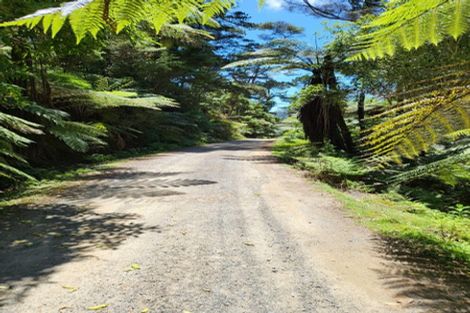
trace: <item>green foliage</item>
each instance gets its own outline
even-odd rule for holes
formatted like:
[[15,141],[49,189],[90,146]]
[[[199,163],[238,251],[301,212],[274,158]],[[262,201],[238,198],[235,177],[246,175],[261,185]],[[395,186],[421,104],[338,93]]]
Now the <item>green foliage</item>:
[[74,74],[60,71],[50,71],[48,74],[51,81],[56,83],[58,85],[65,87],[76,89],[81,89],[88,90],[92,89],[92,85],[86,80]]
[[244,136],[254,138],[270,138],[275,136],[277,128],[276,124],[278,119],[271,113],[266,111],[266,110],[262,105],[254,103],[250,103],[249,107],[243,112],[242,116],[241,121],[245,126],[242,133]]
[[[470,268],[470,219],[458,214],[448,214],[435,211],[424,205],[406,200],[402,197],[391,194],[387,195],[373,195],[363,194],[358,197],[336,190],[324,184],[324,189],[334,195],[343,205],[357,216],[359,220],[373,230],[378,232],[384,236],[401,240],[409,247],[415,250],[415,253],[421,253],[432,256],[434,261],[439,259],[446,263],[460,266],[468,272]],[[460,205],[458,210],[464,211]]]
[[396,183],[403,183],[427,176],[435,177],[445,184],[452,186],[456,186],[459,184],[470,184],[470,148],[468,144],[461,143],[455,147],[446,149],[440,153],[436,152],[433,153],[430,161],[426,162],[421,161],[416,166],[409,165],[402,170],[404,171],[396,175],[392,180]]
[[[9,134],[8,144],[1,148],[3,170],[20,169],[25,173],[37,175],[37,167],[65,166],[87,159],[90,154],[113,153],[117,151],[139,149],[143,147],[167,147],[225,140],[247,136],[273,136],[276,119],[269,111],[273,104],[272,90],[279,87],[273,81],[265,78],[266,88],[257,86],[257,82],[246,84],[222,74],[219,69],[240,47],[234,41],[227,45],[224,38],[209,37],[214,40],[207,43],[207,29],[217,24],[211,17],[217,18],[223,27],[220,31],[229,37],[240,34],[238,17],[231,19],[235,26],[223,26],[226,21],[219,16],[224,10],[215,3],[229,5],[230,1],[190,2],[189,11],[179,17],[160,14],[165,20],[156,35],[154,23],[146,19],[157,12],[142,11],[142,7],[132,7],[136,1],[110,1],[111,8],[102,7],[103,1],[77,1],[68,3],[57,9],[46,9],[26,18],[19,18],[9,26],[24,24],[27,28],[0,29],[0,40],[12,46],[0,50],[4,52],[0,62],[2,72],[1,83],[15,91],[15,97],[9,97],[11,104],[0,109],[2,133]],[[9,20],[42,7],[39,3],[23,3],[19,9],[13,5],[2,3],[0,7]],[[168,4],[173,9],[166,12],[174,15],[184,2],[178,1],[159,2],[158,5]],[[118,35],[106,30],[118,31],[118,20],[134,13]],[[13,182],[1,178],[0,188],[10,187]],[[206,23],[206,26],[195,29],[188,25]],[[42,32],[53,29],[53,39]],[[158,3],[146,0],[144,8]],[[118,3],[122,4],[120,13],[115,10]],[[199,7],[196,11],[191,9],[192,5]],[[72,30],[59,32],[62,28]],[[9,60],[10,51],[14,61]],[[82,43],[76,46],[77,39]]]
[[388,166],[381,171],[360,159],[355,159],[337,151],[328,145],[322,148],[315,147],[303,138],[303,133],[298,122],[291,123],[287,122],[287,127],[284,133],[275,143],[274,152],[279,158],[309,172],[314,178],[327,183],[335,187],[372,192],[384,192],[388,190],[393,190],[411,199],[424,203],[431,208],[447,212],[450,206],[460,203],[467,204],[468,200],[467,191],[470,186],[468,150],[468,140],[462,140],[457,143],[450,143],[435,149],[426,157],[422,157],[412,162],[401,165]]
[[48,127],[48,133],[54,136],[66,144],[70,148],[75,151],[80,152],[87,152],[92,145],[105,145],[105,142],[100,138],[106,136],[106,129],[105,129],[99,125],[91,125],[70,121],[62,121],[53,126]]
[[[232,0],[193,1],[189,0],[180,1],[170,0],[159,1],[126,0],[77,0],[64,3],[59,7],[44,9],[9,22],[5,22],[0,25],[4,27],[19,26],[25,26],[31,29],[41,25],[45,34],[50,31],[53,38],[63,28],[66,21],[68,20],[78,43],[88,34],[95,38],[100,31],[109,26],[118,34],[126,28],[132,28],[146,21],[158,34],[166,25],[177,23],[198,23],[215,25],[213,18],[229,9],[233,4]],[[179,33],[178,28],[172,28],[175,32]]]
[[458,217],[466,218],[470,218],[470,206],[466,206],[462,204],[457,204],[456,206],[451,209],[450,213]]
[[428,152],[433,145],[445,139],[455,138],[465,134],[465,130],[470,128],[470,91],[467,86],[469,79],[468,62],[445,68],[440,68],[435,71],[438,75],[429,80],[416,83],[407,91],[396,96],[404,99],[394,106],[386,108],[384,113],[375,115],[374,119],[384,119],[380,123],[370,128],[369,132],[363,140],[368,153],[372,156],[371,160],[383,164],[393,161],[399,163],[402,157],[413,159],[417,157],[423,152]]
[[315,97],[319,97],[323,98],[325,102],[341,103],[344,99],[344,92],[337,90],[326,90],[323,85],[318,84],[316,85],[309,85],[302,89],[299,93],[294,99],[289,108],[290,112],[298,113],[301,108],[308,103]]
[[399,1],[392,1],[389,5],[390,8],[367,24],[363,27],[364,31],[370,31],[369,33],[359,36],[354,49],[359,50],[355,55],[351,57],[351,60],[360,60],[361,58],[372,59],[379,58],[389,55],[394,55],[397,47],[402,47],[408,50],[416,49],[428,42],[437,45],[448,35],[456,39],[462,36],[470,30],[470,0],[408,0],[403,3]]
[[318,53],[300,41],[292,39],[280,38],[276,38],[265,44],[265,46],[252,52],[248,52],[242,55],[242,60],[232,62],[224,67],[226,69],[256,65],[264,66],[273,68],[277,71],[310,70],[317,67],[316,66],[313,60],[317,57]]
[[272,113],[268,112],[268,108],[255,100],[252,100],[239,93],[218,91],[207,95],[203,105],[209,111],[212,116],[220,118],[229,122],[233,122],[236,129],[237,137],[269,138],[275,135],[277,127],[276,128],[277,119]]
[[[433,261],[438,259],[445,263],[459,266],[465,269],[470,268],[470,221],[468,217],[468,205],[462,202],[453,203],[453,187],[444,189],[437,199],[436,194],[438,188],[436,184],[431,184],[429,180],[423,180],[421,175],[416,176],[422,181],[417,181],[415,177],[402,183],[409,186],[404,185],[397,189],[402,195],[392,190],[379,194],[364,193],[376,191],[376,183],[385,181],[387,176],[392,176],[390,171],[383,173],[374,171],[359,160],[355,160],[328,147],[321,149],[315,147],[305,139],[301,139],[302,135],[298,127],[287,130],[274,146],[274,154],[281,160],[305,171],[313,178],[318,181],[317,185],[334,196],[361,222],[384,237],[399,240],[407,247],[412,248],[415,252],[430,255]],[[440,180],[445,173],[435,170],[432,175]],[[461,174],[469,172],[467,168],[455,171]],[[465,197],[465,193],[468,189],[468,185],[463,185],[462,189]],[[418,185],[412,187],[413,182]],[[462,179],[458,184],[462,184]]]
[[178,104],[172,99],[160,95],[146,94],[140,95],[136,92],[116,90],[112,91],[98,91],[78,89],[72,89],[59,87],[59,88],[54,89],[53,98],[53,103],[60,105],[65,105],[76,107],[82,107],[82,110],[99,110],[122,107],[137,108],[156,110],[160,110],[164,107],[178,107]]
[[303,134],[299,131],[292,129],[284,133],[282,137],[277,140],[273,149],[274,155],[288,163],[293,164],[300,169],[305,170],[314,178],[340,188],[367,190],[366,185],[361,180],[369,171],[357,160],[352,159],[341,153],[335,150],[333,146],[329,145],[319,148],[312,145],[308,140],[302,139]]

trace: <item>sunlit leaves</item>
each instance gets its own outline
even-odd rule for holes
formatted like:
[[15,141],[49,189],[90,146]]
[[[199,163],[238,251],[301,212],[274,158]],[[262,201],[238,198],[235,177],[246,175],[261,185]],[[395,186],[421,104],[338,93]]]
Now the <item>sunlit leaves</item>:
[[383,120],[370,129],[364,139],[364,146],[369,160],[382,164],[391,162],[400,163],[402,158],[413,159],[430,150],[432,146],[444,140],[456,140],[466,135],[470,126],[470,91],[468,87],[470,83],[470,64],[469,62],[435,70],[436,76],[425,81],[415,83],[415,87],[410,85],[408,91],[397,94],[396,97],[404,99],[397,104],[387,109],[373,118]]
[[402,47],[407,50],[416,49],[427,43],[438,44],[447,36],[451,36],[456,40],[470,30],[470,0],[408,0],[401,5],[393,6],[395,4],[390,4],[391,8],[364,26],[363,27],[364,34],[359,36],[357,42],[353,48],[354,53],[350,60],[371,59],[381,58],[387,55],[393,55],[395,52],[395,47]]
[[1,23],[0,26],[25,26],[29,28],[34,28],[41,24],[45,33],[50,31],[53,38],[63,27],[67,19],[79,43],[87,35],[94,37],[107,25],[118,34],[127,27],[136,26],[141,23],[146,22],[153,27],[156,32],[160,32],[165,25],[178,24],[213,24],[213,17],[221,14],[233,6],[234,0],[213,0],[209,1],[195,0],[159,0],[146,1],[140,0],[77,0],[64,3],[59,7],[40,10],[34,13],[12,21]]

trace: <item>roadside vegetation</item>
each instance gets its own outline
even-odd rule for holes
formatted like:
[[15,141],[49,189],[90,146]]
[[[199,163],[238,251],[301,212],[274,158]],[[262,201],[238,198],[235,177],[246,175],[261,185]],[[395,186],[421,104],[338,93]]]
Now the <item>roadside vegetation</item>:
[[[107,158],[117,153],[137,151],[161,151],[169,148],[248,137],[274,137],[279,120],[271,111],[279,99],[291,101],[287,113],[289,126],[274,146],[277,157],[307,171],[367,225],[385,236],[405,241],[409,246],[443,259],[470,265],[470,138],[470,0],[340,1],[285,1],[290,9],[338,22],[327,27],[332,42],[323,47],[312,47],[301,40],[303,30],[284,21],[256,24],[245,13],[232,10],[233,2],[224,0],[194,1],[76,0],[48,10],[55,1],[10,1],[1,3],[0,60],[0,189],[6,191],[15,190],[37,179],[60,176],[59,169]],[[285,91],[296,87],[300,91],[290,100]],[[258,40],[249,39],[245,33],[255,30],[260,35]],[[294,78],[290,81],[277,79],[280,73]]]
[[470,1],[351,1],[350,6],[316,5],[309,2],[289,2],[292,9],[338,21],[327,28],[333,38],[324,48],[311,47],[293,37],[269,41],[255,53],[246,53],[237,61],[227,66],[236,68],[262,64],[270,69],[288,73],[294,70],[301,72],[301,91],[291,100],[283,134],[274,147],[275,153],[279,158],[307,172],[316,180],[326,183],[325,187],[368,226],[385,236],[402,240],[412,249],[463,263],[468,270],[470,262],[470,200],[468,191],[470,186],[469,108],[470,92],[469,84],[470,54],[469,20]]
[[[33,20],[21,19],[11,24],[28,26],[0,28],[0,189],[4,192],[35,185],[34,181],[48,178],[58,172],[118,155],[131,155],[145,151],[160,151],[198,144],[250,137],[269,137],[274,135],[277,117],[269,112],[274,104],[273,98],[286,87],[260,72],[254,77],[250,71],[224,71],[220,68],[231,61],[238,53],[255,49],[258,43],[245,39],[245,31],[258,28],[267,35],[276,36],[275,27],[257,25],[249,21],[249,17],[240,11],[221,15],[227,7],[227,1],[214,1],[211,8],[200,8],[203,20],[211,25],[194,28],[188,25],[173,24],[175,17],[182,18],[177,11],[165,16],[171,20],[161,22],[163,26],[145,24],[137,28],[123,15],[134,13],[135,8],[129,3],[116,19],[123,18],[122,30],[117,34],[115,29],[105,27],[94,18],[103,7],[89,1],[76,1],[77,7],[67,3],[61,10],[72,10],[69,17],[71,23],[64,23],[65,16],[55,13],[35,16]],[[40,4],[36,1],[10,1],[0,4],[1,20],[10,21],[50,5],[47,1]]]
[[[467,195],[465,187],[469,182],[464,180],[457,186],[446,185],[444,176],[440,181],[439,176],[421,177],[415,181],[400,183],[392,181],[388,184],[383,184],[387,179],[385,173],[375,170],[360,160],[352,158],[345,153],[335,150],[330,144],[320,148],[313,147],[308,140],[303,139],[302,131],[298,128],[287,131],[274,145],[273,152],[281,160],[305,172],[307,176],[318,182],[318,186],[336,198],[359,221],[372,230],[387,238],[394,239],[411,248],[416,252],[446,264],[463,268],[470,273],[470,208],[462,203]],[[436,189],[425,188],[432,183]]]

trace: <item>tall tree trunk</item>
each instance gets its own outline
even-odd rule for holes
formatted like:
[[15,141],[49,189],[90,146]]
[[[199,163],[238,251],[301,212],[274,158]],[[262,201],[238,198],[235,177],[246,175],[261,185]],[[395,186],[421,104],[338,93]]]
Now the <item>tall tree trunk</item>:
[[362,90],[361,90],[358,98],[358,102],[357,113],[358,117],[359,125],[361,131],[365,129],[364,121],[365,117],[365,92]]

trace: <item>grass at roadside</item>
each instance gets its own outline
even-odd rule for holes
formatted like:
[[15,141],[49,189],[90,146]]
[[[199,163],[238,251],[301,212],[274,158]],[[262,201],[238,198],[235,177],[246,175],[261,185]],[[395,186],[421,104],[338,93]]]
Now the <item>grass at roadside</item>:
[[[375,193],[370,193],[371,189],[367,179],[369,170],[353,159],[347,158],[339,153],[326,150],[316,151],[307,141],[299,139],[282,137],[274,144],[273,153],[282,160],[300,169],[305,170],[314,178],[319,181],[319,185],[342,203],[344,207],[356,217],[362,223],[372,230],[385,237],[400,240],[410,246],[418,253],[431,256],[449,264],[456,262],[462,263],[470,273],[470,219],[465,216],[459,216],[458,212],[446,213],[431,209],[424,204],[414,201],[409,201],[403,196],[393,192]],[[350,192],[353,188],[356,192]]]

